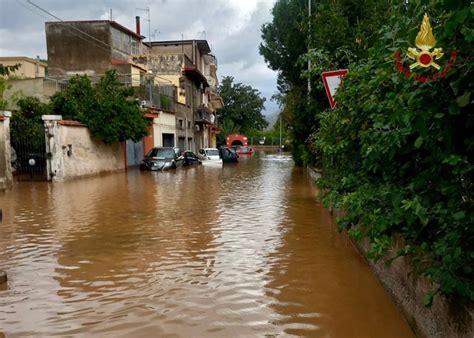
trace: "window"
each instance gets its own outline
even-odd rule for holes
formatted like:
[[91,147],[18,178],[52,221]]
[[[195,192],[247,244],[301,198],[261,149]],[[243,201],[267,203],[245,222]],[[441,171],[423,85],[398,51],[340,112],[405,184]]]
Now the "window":
[[128,54],[139,54],[139,42],[131,36],[115,28],[111,27],[112,43],[112,47],[115,49]]
[[131,54],[139,54],[139,45],[138,41],[132,38],[131,39]]

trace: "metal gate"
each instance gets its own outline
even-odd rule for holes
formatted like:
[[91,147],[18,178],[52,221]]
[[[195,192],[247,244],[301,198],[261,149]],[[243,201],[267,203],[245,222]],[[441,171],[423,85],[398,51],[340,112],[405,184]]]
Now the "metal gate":
[[46,152],[46,147],[45,138],[42,134],[37,136],[29,138],[23,138],[19,140],[12,140],[12,153],[16,153],[16,159],[12,155],[12,163],[14,174],[19,181],[28,181],[47,180],[47,163],[48,155]]
[[126,144],[127,148],[127,166],[136,166],[140,165],[141,161],[142,161],[144,156],[143,145],[143,140],[142,140],[138,142],[134,142],[131,140],[127,140]]

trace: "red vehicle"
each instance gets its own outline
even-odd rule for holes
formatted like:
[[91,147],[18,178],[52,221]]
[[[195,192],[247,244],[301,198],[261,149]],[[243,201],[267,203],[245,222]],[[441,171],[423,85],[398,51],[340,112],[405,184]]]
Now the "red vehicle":
[[254,153],[254,149],[250,147],[238,147],[236,150],[236,152],[240,155],[253,155]]

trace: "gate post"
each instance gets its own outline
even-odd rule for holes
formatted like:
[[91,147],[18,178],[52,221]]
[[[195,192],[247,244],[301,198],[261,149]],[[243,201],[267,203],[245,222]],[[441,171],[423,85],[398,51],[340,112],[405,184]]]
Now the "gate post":
[[13,182],[11,162],[11,155],[10,132],[10,123],[11,111],[0,111],[0,191],[4,191],[12,188]]
[[47,181],[61,181],[64,177],[64,165],[60,127],[58,122],[63,119],[61,115],[43,115],[42,120],[44,121],[45,135],[46,145],[47,161]]

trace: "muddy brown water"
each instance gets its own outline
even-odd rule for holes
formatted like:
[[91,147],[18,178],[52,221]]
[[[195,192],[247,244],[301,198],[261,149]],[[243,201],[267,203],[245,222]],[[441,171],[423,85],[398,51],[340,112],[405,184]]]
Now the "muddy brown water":
[[0,229],[0,270],[8,271],[9,283],[0,288],[0,336],[46,336],[183,337],[279,337],[296,336],[319,337],[414,337],[386,293],[345,236],[337,232],[329,214],[320,204],[304,170],[293,167],[293,161],[261,155],[222,168],[200,167],[164,173],[141,172],[137,170],[54,184],[18,182],[10,193],[0,193],[0,206],[5,214]]

